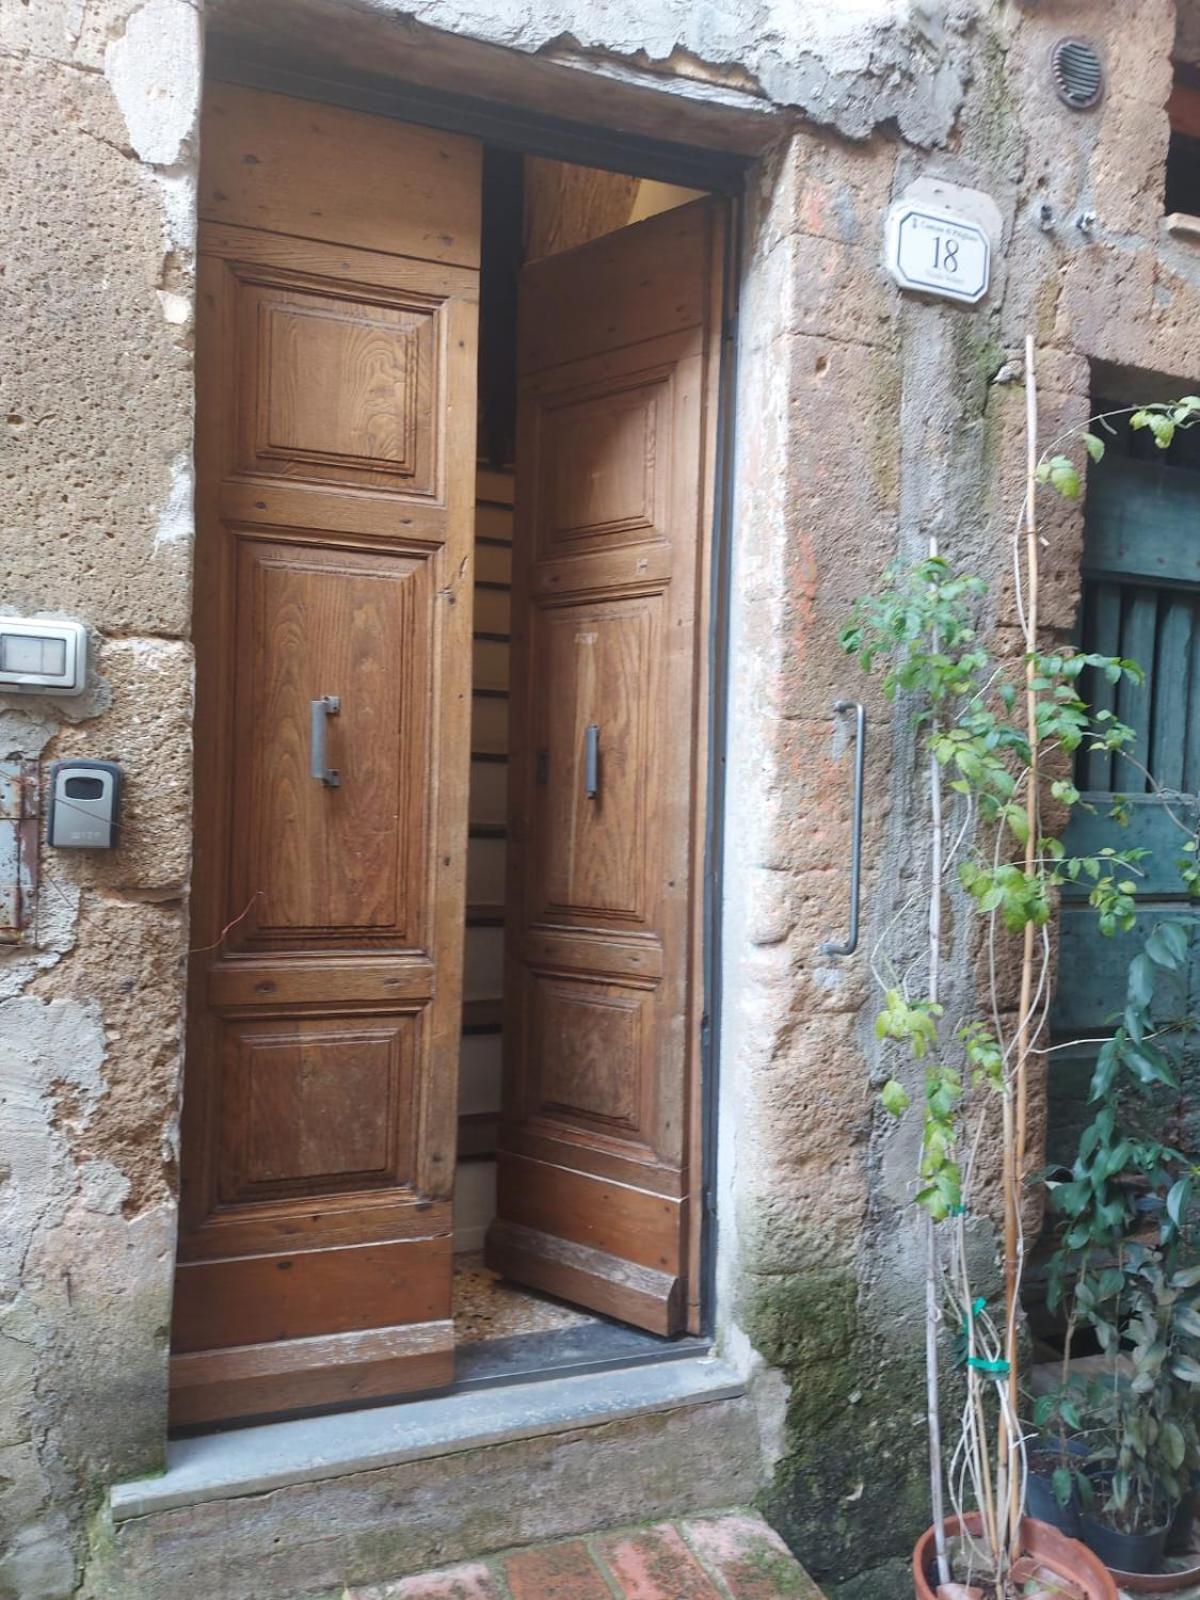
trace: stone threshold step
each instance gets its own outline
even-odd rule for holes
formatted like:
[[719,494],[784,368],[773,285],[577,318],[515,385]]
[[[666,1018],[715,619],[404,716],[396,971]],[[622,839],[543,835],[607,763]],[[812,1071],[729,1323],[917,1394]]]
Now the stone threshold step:
[[172,1441],[168,1446],[166,1473],[115,1485],[109,1495],[114,1523],[178,1508],[334,1478],[407,1461],[453,1454],[509,1441],[610,1423],[623,1418],[737,1397],[745,1391],[738,1372],[717,1358],[705,1356],[605,1372],[554,1377],[337,1414],[290,1420]]

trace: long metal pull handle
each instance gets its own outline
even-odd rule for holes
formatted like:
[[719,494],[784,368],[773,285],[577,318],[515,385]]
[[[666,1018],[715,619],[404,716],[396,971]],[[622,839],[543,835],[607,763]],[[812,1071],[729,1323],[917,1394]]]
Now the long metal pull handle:
[[599,791],[599,725],[591,724],[586,728],[585,743],[585,794],[588,799],[597,798]]
[[842,956],[853,954],[857,948],[859,937],[863,806],[866,739],[866,714],[864,704],[858,701],[840,701],[835,704],[835,713],[840,714],[853,710],[855,714],[855,753],[853,809],[850,875],[850,893],[851,901],[849,934],[844,942],[825,942],[820,947],[822,954]]
[[340,712],[340,697],[327,695],[311,700],[310,773],[312,777],[327,787],[336,787],[340,785],[340,772],[326,765],[326,740],[327,718]]

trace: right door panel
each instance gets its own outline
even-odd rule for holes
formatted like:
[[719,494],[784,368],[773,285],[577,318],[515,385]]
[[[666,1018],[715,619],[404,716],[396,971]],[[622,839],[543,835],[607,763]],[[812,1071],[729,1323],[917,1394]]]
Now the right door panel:
[[488,1238],[488,1260],[504,1274],[662,1334],[698,1326],[695,1264],[700,1177],[694,1125],[697,1121],[699,1008],[697,948],[705,755],[706,525],[709,517],[722,215],[717,203],[699,202],[526,268],[523,276],[513,635],[513,719],[505,1031],[506,1105],[500,1140],[498,1218]]

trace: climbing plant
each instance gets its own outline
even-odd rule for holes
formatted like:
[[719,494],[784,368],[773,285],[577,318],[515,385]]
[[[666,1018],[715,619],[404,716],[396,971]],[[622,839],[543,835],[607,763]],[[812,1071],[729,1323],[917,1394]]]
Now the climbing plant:
[[[951,1582],[941,1436],[938,1333],[948,1324],[965,1374],[963,1406],[949,1464],[949,1497],[959,1513],[972,1502],[980,1514],[983,1535],[965,1540],[970,1570],[987,1573],[1001,1594],[1017,1554],[1024,1497],[1024,1446],[1018,1414],[1018,1323],[1030,1060],[1040,1052],[1051,988],[1049,931],[1056,894],[1065,882],[1084,883],[1102,935],[1134,927],[1136,883],[1144,850],[1107,848],[1071,855],[1043,817],[1081,803],[1068,771],[1076,750],[1126,751],[1134,735],[1111,711],[1091,708],[1081,692],[1086,673],[1141,684],[1143,673],[1136,661],[1047,645],[1039,632],[1039,493],[1079,498],[1082,460],[1102,461],[1112,413],[1067,432],[1039,451],[1033,345],[1026,348],[1027,463],[1025,496],[1013,538],[1023,652],[1014,659],[997,656],[980,641],[979,621],[988,593],[983,578],[961,570],[936,547],[916,564],[889,569],[879,590],[857,600],[839,641],[867,673],[881,671],[883,694],[909,711],[928,778],[924,833],[928,866],[925,888],[906,902],[872,952],[872,972],[884,996],[875,1033],[906,1048],[922,1070],[921,1131],[915,1198],[927,1217],[926,1352],[932,1508],[939,1584]],[[976,1200],[984,1131],[997,1103],[1001,1120],[1004,1294],[995,1302],[974,1286],[967,1228]],[[943,902],[955,879],[982,924],[989,981],[977,1013],[948,1018],[942,995]],[[1131,427],[1149,429],[1160,449],[1200,417],[1200,396],[1169,405],[1129,408]],[[896,969],[891,936],[920,897],[925,898],[929,937],[924,955]],[[1133,1012],[1105,1058],[1149,1073],[1161,1066]],[[1004,1016],[1000,986],[1004,939],[1020,942],[1020,997],[1015,1019]],[[885,1112],[900,1118],[909,1110],[910,1093],[895,1075],[880,1091]],[[1174,958],[1177,936],[1163,932],[1148,960]]]

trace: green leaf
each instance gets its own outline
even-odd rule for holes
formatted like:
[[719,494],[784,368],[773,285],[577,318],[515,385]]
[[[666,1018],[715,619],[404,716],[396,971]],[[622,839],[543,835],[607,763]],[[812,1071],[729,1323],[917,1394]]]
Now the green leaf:
[[890,1079],[883,1087],[880,1094],[881,1103],[886,1111],[893,1116],[898,1117],[903,1115],[910,1103],[910,1098],[904,1086],[897,1079]]
[[1149,420],[1150,428],[1157,446],[1161,449],[1167,449],[1173,441],[1175,430],[1175,424],[1172,418],[1158,413],[1151,413]]
[[1089,1101],[1093,1103],[1104,1100],[1111,1090],[1120,1066],[1120,1047],[1123,1040],[1123,1034],[1119,1032],[1117,1036],[1107,1041],[1099,1050],[1089,1092]]
[[1030,829],[1028,817],[1024,809],[1016,805],[1006,807],[1005,816],[1008,827],[1020,844],[1024,845],[1028,841],[1030,834]]
[[1044,464],[1046,468],[1046,478],[1039,481],[1047,481],[1060,494],[1066,498],[1079,499],[1082,492],[1082,484],[1077,470],[1071,461],[1065,456],[1057,455]]
[[1126,1166],[1130,1158],[1132,1148],[1128,1140],[1121,1140],[1113,1147],[1107,1151],[1098,1163],[1103,1177],[1106,1181],[1122,1171]]
[[1081,436],[1090,458],[1093,462],[1098,462],[1103,458],[1105,451],[1105,442],[1093,433],[1086,432]]
[[1188,1355],[1182,1354],[1176,1354],[1173,1358],[1171,1364],[1171,1372],[1180,1380],[1189,1384],[1200,1384],[1200,1362]]
[[1188,1176],[1175,1181],[1168,1193],[1166,1201],[1166,1211],[1172,1222],[1178,1227],[1182,1224],[1192,1190],[1192,1179]]
[[1178,1078],[1163,1052],[1156,1047],[1147,1043],[1137,1044],[1130,1040],[1125,1043],[1123,1055],[1135,1076],[1143,1085],[1156,1081],[1176,1090],[1180,1087]]
[[1065,1508],[1071,1500],[1073,1484],[1073,1474],[1067,1466],[1060,1466],[1053,1471],[1051,1478],[1052,1491],[1060,1507]]
[[1187,1452],[1186,1442],[1182,1431],[1176,1423],[1167,1419],[1161,1424],[1158,1444],[1171,1467],[1177,1469],[1183,1465]]
[[1188,933],[1185,924],[1173,922],[1160,924],[1153,930],[1145,945],[1145,953],[1158,965],[1171,970],[1178,970],[1186,962],[1188,947]]
[[1153,997],[1155,984],[1153,965],[1147,955],[1139,954],[1130,964],[1128,980],[1128,993],[1131,1001],[1137,1006],[1147,1006]]

